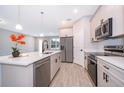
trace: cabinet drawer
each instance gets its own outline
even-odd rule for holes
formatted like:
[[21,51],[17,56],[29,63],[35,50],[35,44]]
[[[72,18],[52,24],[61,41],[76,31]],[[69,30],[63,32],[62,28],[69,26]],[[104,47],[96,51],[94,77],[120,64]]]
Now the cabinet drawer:
[[122,81],[124,85],[124,70],[120,69],[117,67],[104,61],[100,59],[98,59],[98,65],[103,69],[104,69],[110,74],[121,81],[121,83]]

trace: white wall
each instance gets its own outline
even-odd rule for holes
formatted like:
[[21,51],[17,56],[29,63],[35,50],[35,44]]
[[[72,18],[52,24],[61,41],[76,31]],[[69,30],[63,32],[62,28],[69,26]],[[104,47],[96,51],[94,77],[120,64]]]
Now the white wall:
[[73,28],[71,27],[67,28],[61,28],[59,31],[59,36],[62,37],[66,37],[73,36]]
[[[13,44],[10,39],[11,38],[9,38],[11,34],[19,34],[11,31],[10,31],[2,29],[0,29],[0,56],[8,55],[11,54],[11,50],[12,52],[11,48],[13,45]],[[19,46],[20,49],[22,49],[21,52],[31,52],[35,50],[35,38],[30,36],[26,36],[25,41],[26,41],[26,45],[22,46]],[[0,87],[1,85],[1,64],[0,66]]]
[[[11,54],[11,50],[12,52],[11,47],[13,46],[13,42],[11,42],[10,37],[11,34],[19,34],[11,31],[10,31],[2,29],[0,29],[0,56]],[[27,36],[26,34],[26,38],[24,40],[26,41],[26,45],[20,46],[18,47],[23,50],[20,51],[22,52],[30,52],[34,51],[35,47],[35,38],[30,36]]]

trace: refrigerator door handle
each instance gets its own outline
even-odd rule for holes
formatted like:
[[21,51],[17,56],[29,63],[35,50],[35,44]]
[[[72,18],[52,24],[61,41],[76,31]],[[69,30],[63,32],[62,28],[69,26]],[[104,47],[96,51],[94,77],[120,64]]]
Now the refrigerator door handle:
[[84,49],[79,50],[82,52],[83,50]]
[[64,51],[64,46],[62,48]]
[[62,51],[63,49],[62,48],[62,44],[60,48]]
[[64,46],[61,45],[61,50],[64,50]]

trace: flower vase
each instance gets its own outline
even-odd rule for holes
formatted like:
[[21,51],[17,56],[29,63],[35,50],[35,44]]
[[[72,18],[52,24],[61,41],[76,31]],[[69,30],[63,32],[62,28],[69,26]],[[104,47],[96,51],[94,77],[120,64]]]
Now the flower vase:
[[19,57],[20,53],[19,51],[14,51],[13,53],[12,51],[12,56],[15,57]]

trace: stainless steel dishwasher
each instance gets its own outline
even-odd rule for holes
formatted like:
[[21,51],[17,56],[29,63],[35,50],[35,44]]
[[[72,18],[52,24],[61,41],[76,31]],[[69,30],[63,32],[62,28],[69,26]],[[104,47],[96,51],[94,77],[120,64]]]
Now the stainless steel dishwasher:
[[34,63],[34,87],[48,87],[50,83],[50,57],[46,57],[48,58],[45,58]]

